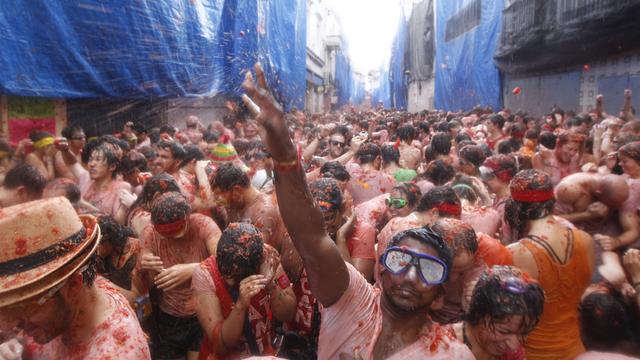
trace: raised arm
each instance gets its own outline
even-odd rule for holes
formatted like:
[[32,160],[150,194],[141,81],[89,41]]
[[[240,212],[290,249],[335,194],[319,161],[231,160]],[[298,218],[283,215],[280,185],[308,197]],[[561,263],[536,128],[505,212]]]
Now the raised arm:
[[624,92],[623,114],[625,118],[624,120],[627,121],[633,120],[634,118],[632,111],[631,99],[632,93],[630,89],[625,89]]
[[311,289],[322,305],[328,307],[338,301],[348,286],[349,276],[347,268],[336,246],[326,232],[322,212],[316,207],[309,190],[296,148],[291,139],[285,121],[283,111],[267,90],[265,77],[261,67],[258,63],[255,68],[257,79],[257,86],[248,72],[243,85],[249,97],[243,96],[244,102],[253,113],[259,125],[264,128],[261,135],[274,160],[275,185],[281,216],[296,248],[302,259],[308,275]]

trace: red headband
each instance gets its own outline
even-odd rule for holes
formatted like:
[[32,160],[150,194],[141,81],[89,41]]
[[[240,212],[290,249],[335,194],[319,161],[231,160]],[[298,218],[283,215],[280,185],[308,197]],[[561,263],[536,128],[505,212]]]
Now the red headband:
[[462,210],[460,205],[456,204],[445,203],[441,203],[436,206],[436,210],[437,208],[440,213],[445,213],[457,216],[459,217],[461,214]]
[[488,168],[492,170],[495,176],[502,181],[506,183],[509,183],[513,177],[509,169],[500,169],[500,165],[496,162],[492,160],[486,160],[483,165]]
[[161,234],[172,234],[178,231],[183,229],[186,224],[186,219],[182,219],[180,220],[166,224],[154,224],[154,227],[157,232]]
[[531,190],[527,189],[523,190],[517,190],[511,189],[511,198],[517,201],[531,203],[548,201],[554,198],[554,193],[552,189],[548,190]]

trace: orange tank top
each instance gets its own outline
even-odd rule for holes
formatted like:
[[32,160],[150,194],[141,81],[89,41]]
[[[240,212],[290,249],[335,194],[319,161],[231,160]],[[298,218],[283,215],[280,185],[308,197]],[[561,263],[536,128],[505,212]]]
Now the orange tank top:
[[580,233],[575,229],[567,229],[569,253],[569,258],[564,262],[553,250],[549,244],[538,237],[532,236],[521,240],[522,244],[530,251],[534,258],[538,269],[538,280],[545,293],[544,309],[539,323],[527,338],[525,345],[528,359],[532,360],[541,359],[572,359],[585,351],[580,336],[578,313],[578,307],[583,293],[591,281],[591,272],[585,245],[580,239]]

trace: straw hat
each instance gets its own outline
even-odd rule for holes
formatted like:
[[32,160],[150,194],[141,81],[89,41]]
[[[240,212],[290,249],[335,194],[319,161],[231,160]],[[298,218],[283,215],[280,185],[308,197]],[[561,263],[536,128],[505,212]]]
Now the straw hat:
[[100,230],[94,217],[86,215],[78,216],[70,202],[65,197],[56,197],[22,204],[2,209],[0,213],[0,282],[0,307],[10,305],[43,293],[57,285],[79,270],[96,251],[100,238]]

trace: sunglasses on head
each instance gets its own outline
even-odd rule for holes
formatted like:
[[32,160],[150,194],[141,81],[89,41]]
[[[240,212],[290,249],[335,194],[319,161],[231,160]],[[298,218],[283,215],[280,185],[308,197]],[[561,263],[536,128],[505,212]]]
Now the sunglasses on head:
[[407,205],[407,201],[405,199],[401,198],[395,198],[391,197],[387,199],[386,198],[386,202],[387,206],[397,209],[399,209],[404,207]]
[[436,257],[426,254],[419,253],[400,247],[395,246],[387,249],[381,257],[380,262],[388,271],[395,275],[401,274],[409,270],[410,266],[414,266],[423,282],[427,285],[436,285],[441,284],[445,281],[447,273],[447,268],[446,264]]
[[333,140],[330,140],[330,144],[336,146],[344,147],[345,145],[345,143]]

